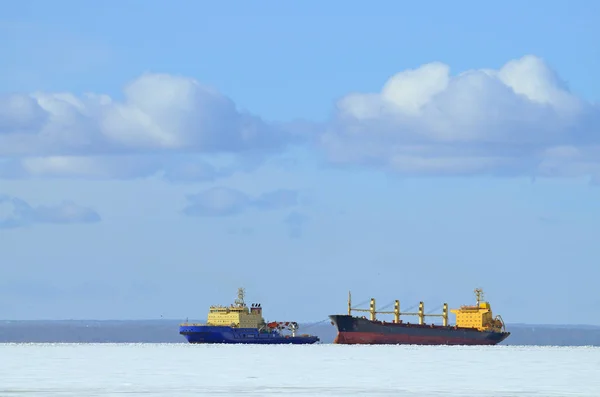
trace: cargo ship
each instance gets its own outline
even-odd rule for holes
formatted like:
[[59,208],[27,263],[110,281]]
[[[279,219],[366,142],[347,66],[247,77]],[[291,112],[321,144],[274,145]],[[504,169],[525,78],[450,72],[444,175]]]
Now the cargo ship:
[[[357,309],[352,307],[350,291],[348,297],[348,315],[329,315],[332,325],[336,326],[338,333],[333,343],[340,344],[402,344],[425,345],[495,345],[505,340],[511,333],[506,331],[504,322],[500,316],[493,317],[492,310],[489,302],[484,301],[482,288],[475,289],[476,305],[464,305],[457,309],[450,310],[456,317],[456,325],[448,325],[448,305],[444,302],[442,314],[424,314],[424,303],[420,301],[418,313],[400,312],[400,303],[397,299],[394,303],[394,311],[377,311],[375,305],[375,299],[371,297],[369,309]],[[442,325],[426,324],[425,317],[442,317]],[[377,320],[376,314],[393,314],[394,318],[392,322]],[[403,316],[418,316],[418,323],[405,322],[399,317]],[[370,312],[370,318],[353,316],[351,311]]]
[[[207,320],[206,324],[182,323],[179,327],[179,333],[185,337],[189,343],[199,344],[312,344],[321,340],[316,336],[306,334],[296,335],[299,325],[295,322],[265,322],[263,317],[261,304],[252,304],[249,308],[244,301],[245,292],[243,288],[238,288],[238,298],[229,306],[214,305],[209,307]],[[285,330],[289,330],[291,334],[284,334]]]

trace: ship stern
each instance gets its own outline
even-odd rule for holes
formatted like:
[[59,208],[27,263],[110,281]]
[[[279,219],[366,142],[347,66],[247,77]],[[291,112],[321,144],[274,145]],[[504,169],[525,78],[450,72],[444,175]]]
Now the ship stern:
[[511,334],[511,332],[505,331],[504,332],[498,333],[498,334],[495,339],[495,343],[493,344],[499,344],[509,337]]

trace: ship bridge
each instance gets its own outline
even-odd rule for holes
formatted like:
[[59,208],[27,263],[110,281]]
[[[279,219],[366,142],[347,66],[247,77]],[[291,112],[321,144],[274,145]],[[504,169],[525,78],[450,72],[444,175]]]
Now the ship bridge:
[[457,309],[451,309],[450,311],[456,315],[456,327],[473,328],[483,331],[491,330],[494,331],[499,332],[504,329],[504,324],[500,316],[493,317],[491,306],[489,302],[483,300],[483,290],[478,287],[475,291],[477,302],[476,300],[476,305],[464,305]]
[[249,309],[244,300],[245,294],[245,290],[242,288],[238,288],[238,298],[229,306],[214,305],[210,306],[207,321],[207,325],[222,326],[227,326],[243,328],[260,328],[264,326],[265,322],[262,316],[262,308],[260,304],[252,304]]

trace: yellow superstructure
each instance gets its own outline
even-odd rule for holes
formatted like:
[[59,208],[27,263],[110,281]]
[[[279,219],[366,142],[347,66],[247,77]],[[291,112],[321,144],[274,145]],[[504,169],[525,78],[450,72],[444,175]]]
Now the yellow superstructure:
[[265,322],[262,313],[262,308],[260,304],[252,304],[250,308],[245,304],[244,300],[245,292],[243,288],[238,288],[238,297],[233,304],[226,306],[216,305],[210,306],[207,321],[207,325],[218,326],[228,326],[242,328],[254,328],[258,329],[265,326]]
[[464,305],[457,309],[453,309],[449,310],[456,315],[456,327],[473,328],[483,331],[494,331],[499,332],[504,329],[504,324],[500,316],[493,317],[492,310],[489,302],[483,301],[483,293],[482,289],[478,288],[474,290],[477,300],[476,305]]

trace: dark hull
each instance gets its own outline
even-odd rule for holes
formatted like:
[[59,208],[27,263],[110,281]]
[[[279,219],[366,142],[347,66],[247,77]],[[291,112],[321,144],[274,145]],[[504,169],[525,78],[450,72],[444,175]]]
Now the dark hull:
[[320,340],[317,336],[308,335],[294,336],[282,335],[275,331],[267,332],[261,332],[254,328],[235,328],[223,326],[189,325],[180,325],[179,333],[184,336],[189,343],[196,344],[314,344]]
[[503,341],[509,336],[510,332],[479,331],[471,328],[457,328],[450,326],[408,324],[402,323],[397,324],[378,321],[371,321],[367,319],[345,315],[331,315],[330,318],[339,331],[334,343],[340,344],[402,344],[425,345],[495,345]]

